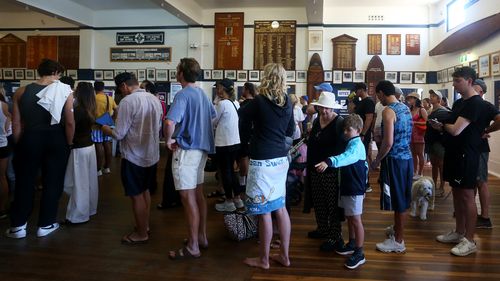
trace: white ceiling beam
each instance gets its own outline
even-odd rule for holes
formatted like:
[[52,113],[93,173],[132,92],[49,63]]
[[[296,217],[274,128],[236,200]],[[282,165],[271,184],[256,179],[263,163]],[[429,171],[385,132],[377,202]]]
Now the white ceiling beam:
[[162,7],[170,13],[190,25],[200,25],[204,23],[202,21],[203,17],[203,11],[202,7],[192,0],[158,0],[161,7]]
[[94,22],[93,11],[87,8],[72,1],[64,0],[38,1],[36,0],[16,0],[17,2],[34,8],[52,16],[56,16],[62,19],[65,19],[78,25],[82,26],[93,26]]
[[304,0],[305,4],[307,16],[308,23],[311,24],[322,24],[323,22],[323,11],[324,1],[322,0]]

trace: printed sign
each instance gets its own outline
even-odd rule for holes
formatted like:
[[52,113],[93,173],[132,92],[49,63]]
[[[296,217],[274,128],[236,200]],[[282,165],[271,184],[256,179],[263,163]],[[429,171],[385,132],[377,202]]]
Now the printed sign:
[[116,45],[164,45],[164,32],[118,32],[116,35]]

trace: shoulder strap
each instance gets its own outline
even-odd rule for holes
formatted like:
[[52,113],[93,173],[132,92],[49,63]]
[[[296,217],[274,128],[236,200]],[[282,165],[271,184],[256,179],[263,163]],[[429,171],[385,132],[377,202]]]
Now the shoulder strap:
[[106,112],[110,113],[109,112],[109,96],[106,94],[105,93],[106,99]]

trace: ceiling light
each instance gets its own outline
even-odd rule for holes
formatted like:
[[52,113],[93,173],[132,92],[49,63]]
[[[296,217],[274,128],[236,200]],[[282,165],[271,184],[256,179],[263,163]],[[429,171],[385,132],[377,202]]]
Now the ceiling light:
[[277,21],[272,21],[271,26],[273,29],[279,28],[279,22]]

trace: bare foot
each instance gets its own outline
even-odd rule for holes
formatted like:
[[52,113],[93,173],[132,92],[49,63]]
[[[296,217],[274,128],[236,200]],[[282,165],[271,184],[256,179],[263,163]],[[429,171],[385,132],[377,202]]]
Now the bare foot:
[[272,260],[280,264],[285,267],[289,267],[290,266],[290,262],[289,258],[282,257],[280,254],[275,254],[270,256],[271,260]]
[[255,258],[246,258],[244,261],[245,264],[252,267],[258,267],[264,269],[269,269],[269,263],[263,263],[259,257]]

